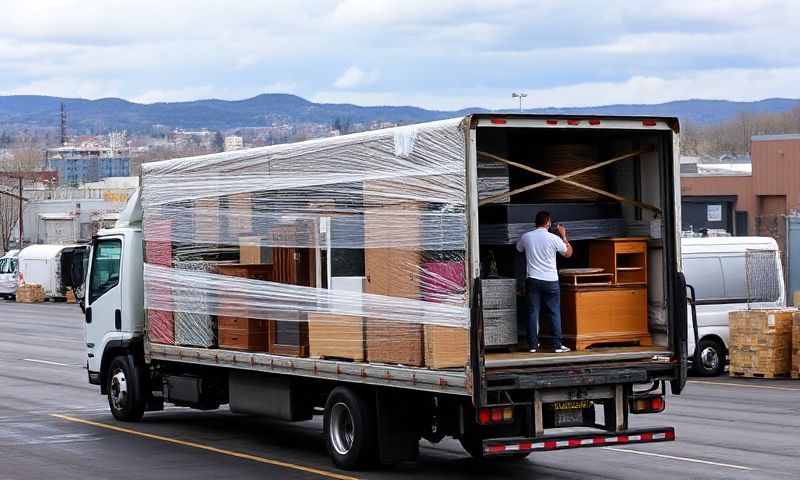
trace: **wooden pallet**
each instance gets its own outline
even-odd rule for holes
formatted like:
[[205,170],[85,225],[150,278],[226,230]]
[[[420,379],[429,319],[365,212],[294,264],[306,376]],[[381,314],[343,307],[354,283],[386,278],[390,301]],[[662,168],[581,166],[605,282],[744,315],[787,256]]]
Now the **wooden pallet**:
[[776,379],[785,378],[789,378],[789,373],[761,372],[751,370],[747,370],[743,371],[730,371],[730,377],[753,378]]

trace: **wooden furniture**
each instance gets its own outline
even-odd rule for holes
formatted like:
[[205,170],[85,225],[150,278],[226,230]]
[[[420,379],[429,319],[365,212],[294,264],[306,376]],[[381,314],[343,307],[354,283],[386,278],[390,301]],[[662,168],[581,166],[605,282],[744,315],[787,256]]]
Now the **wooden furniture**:
[[614,343],[636,342],[641,346],[653,345],[649,332],[647,318],[647,291],[646,286],[573,287],[575,286],[562,287],[561,302],[562,332],[564,343],[577,350],[583,350],[592,345]]
[[[422,262],[422,251],[414,248],[392,248],[378,247],[365,249],[365,273],[366,279],[365,292],[393,297],[419,299],[421,294],[420,289],[419,269]],[[373,363],[394,363],[415,366],[424,366],[424,331],[422,323],[400,322],[374,317],[366,320],[367,360]],[[395,205],[390,208],[366,210],[365,215],[365,244],[388,244],[394,239],[391,232],[395,232],[394,237],[400,236],[407,245],[420,244],[421,222],[419,218],[420,205],[414,201],[401,205]],[[369,182],[365,187],[365,200],[380,191],[394,192],[402,187],[384,182]],[[380,195],[375,202],[380,205]]]
[[[316,281],[316,269],[314,252],[311,248],[282,247],[272,248],[273,276],[273,282],[309,287],[315,287]],[[292,320],[270,320],[268,326],[268,352],[276,354],[304,357],[308,355],[308,324],[305,312],[279,312],[283,318],[292,317]],[[297,238],[310,235],[314,230],[312,226],[301,223],[274,227],[272,233],[272,242],[276,245],[288,245],[298,243]]]
[[605,272],[613,273],[613,281],[614,285],[647,285],[647,237],[620,237],[594,240],[589,245],[589,262],[591,267],[603,268]]
[[[224,299],[219,309],[218,324],[218,343],[221,348],[262,352],[267,351],[267,324],[265,320],[249,318],[247,312],[242,312],[242,308],[237,301],[232,300],[230,308],[225,306]],[[273,272],[272,265],[254,264],[220,264],[215,267],[220,274],[264,281],[271,281]]]
[[309,325],[309,348],[311,357],[347,359],[355,361],[364,361],[366,357],[366,339],[365,322],[363,317],[344,315],[337,315],[317,313],[312,313],[308,315]]

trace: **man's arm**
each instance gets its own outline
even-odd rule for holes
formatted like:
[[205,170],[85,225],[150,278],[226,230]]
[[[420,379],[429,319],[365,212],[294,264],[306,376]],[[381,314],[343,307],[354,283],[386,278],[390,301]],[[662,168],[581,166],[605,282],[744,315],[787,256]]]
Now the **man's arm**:
[[516,243],[516,248],[518,252],[524,252],[524,242],[523,244],[524,233]]
[[572,256],[573,252],[573,248],[568,239],[565,227],[561,223],[557,227],[558,234],[561,239],[567,248],[564,252],[560,252],[564,257],[568,258]]

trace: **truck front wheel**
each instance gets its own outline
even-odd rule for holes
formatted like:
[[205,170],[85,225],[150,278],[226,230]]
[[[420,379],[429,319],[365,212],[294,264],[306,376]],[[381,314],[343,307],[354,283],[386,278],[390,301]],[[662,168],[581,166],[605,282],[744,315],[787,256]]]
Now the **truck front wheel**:
[[136,422],[142,419],[145,408],[145,397],[140,381],[141,369],[135,365],[130,357],[121,355],[114,358],[111,363],[107,377],[107,391],[109,407],[113,415],[117,420],[129,422]]
[[376,443],[377,445],[376,422],[374,403],[364,396],[348,388],[338,387],[331,392],[326,401],[324,417],[324,430],[327,449],[335,464],[340,468],[347,469],[373,465],[377,459]]

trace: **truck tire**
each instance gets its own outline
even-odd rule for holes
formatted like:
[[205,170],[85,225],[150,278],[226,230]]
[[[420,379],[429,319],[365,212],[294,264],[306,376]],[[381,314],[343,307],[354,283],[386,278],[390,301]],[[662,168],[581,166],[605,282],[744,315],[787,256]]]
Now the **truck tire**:
[[699,376],[708,377],[721,375],[724,371],[725,365],[725,349],[722,343],[712,338],[703,338],[699,343],[696,349],[692,365],[693,372]]
[[374,466],[377,459],[377,435],[375,411],[374,404],[365,395],[361,395],[349,388],[343,387],[337,387],[329,395],[326,402],[324,416],[324,431],[328,453],[339,468],[346,469]]
[[142,371],[133,361],[132,357],[125,355],[121,355],[114,358],[110,365],[107,377],[107,392],[109,407],[114,417],[118,420],[128,422],[139,422],[143,416],[146,402],[141,380]]

